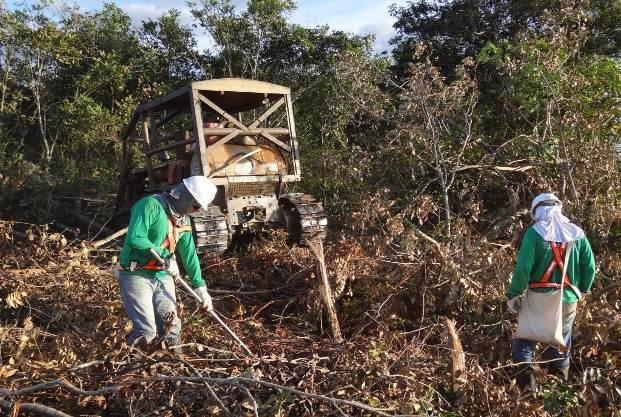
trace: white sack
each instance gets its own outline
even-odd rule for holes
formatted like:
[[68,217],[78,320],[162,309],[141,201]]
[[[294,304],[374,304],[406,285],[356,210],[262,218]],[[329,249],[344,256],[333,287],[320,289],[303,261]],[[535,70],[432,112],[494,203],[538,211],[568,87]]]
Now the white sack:
[[556,290],[548,292],[536,292],[529,289],[526,293],[518,317],[518,327],[513,338],[525,339],[558,346],[564,346],[564,342],[562,332],[562,290]]
[[[530,340],[552,345],[566,347],[563,339],[562,328],[562,319],[563,289],[560,289],[547,292],[538,292],[528,289],[522,303],[518,318],[518,327],[513,337],[517,338]],[[562,276],[564,277],[566,273],[570,255],[574,247],[573,242],[569,242],[567,246],[563,266]]]

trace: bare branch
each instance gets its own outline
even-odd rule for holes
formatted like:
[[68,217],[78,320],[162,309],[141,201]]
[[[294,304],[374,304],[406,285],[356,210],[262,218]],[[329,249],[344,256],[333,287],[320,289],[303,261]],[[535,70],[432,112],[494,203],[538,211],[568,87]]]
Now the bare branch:
[[275,389],[291,393],[301,397],[327,402],[336,405],[347,406],[366,411],[372,414],[384,417],[418,417],[414,415],[397,415],[389,414],[381,410],[359,402],[326,396],[319,394],[310,393],[293,388],[261,380],[243,377],[216,378],[212,377],[156,376],[149,378],[127,380],[118,385],[114,385],[95,390],[87,391],[80,389],[63,379],[59,379],[34,385],[30,387],[14,390],[0,389],[0,395],[12,397],[21,396],[47,390],[53,388],[61,387],[76,395],[85,396],[94,396],[114,394],[128,386],[135,384],[161,381],[164,382],[207,382],[216,384],[231,385],[247,384],[252,385],[257,384],[268,388]]
[[17,415],[20,411],[24,411],[39,415],[54,417],[71,417],[70,415],[50,407],[45,406],[40,404],[28,403],[12,403],[8,401],[0,399],[0,408],[9,412],[14,411],[11,415]]

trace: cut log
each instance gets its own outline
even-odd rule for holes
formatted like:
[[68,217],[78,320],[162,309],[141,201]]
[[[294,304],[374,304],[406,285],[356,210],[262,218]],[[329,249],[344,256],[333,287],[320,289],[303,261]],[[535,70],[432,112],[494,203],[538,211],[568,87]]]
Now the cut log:
[[323,242],[320,240],[314,240],[310,242],[310,246],[318,259],[320,275],[319,289],[321,294],[333,334],[334,340],[338,343],[342,343],[343,340],[336,310],[333,300],[332,293],[329,283],[323,248]]
[[452,369],[453,397],[455,401],[461,403],[465,395],[464,390],[467,380],[467,373],[465,361],[465,355],[458,335],[455,326],[455,322],[445,317],[445,323],[448,334],[448,348],[450,352],[452,361]]

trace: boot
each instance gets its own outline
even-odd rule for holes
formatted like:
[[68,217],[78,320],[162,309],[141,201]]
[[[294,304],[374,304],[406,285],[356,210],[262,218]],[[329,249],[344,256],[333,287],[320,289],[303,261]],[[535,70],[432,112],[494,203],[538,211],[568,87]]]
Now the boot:
[[178,354],[179,355],[187,353],[186,351],[186,347],[182,346],[183,344],[182,340],[180,336],[177,337],[177,338],[173,340],[165,339],[165,341],[167,345],[167,349],[174,354]]
[[563,382],[567,382],[568,380],[569,370],[569,366],[565,366],[565,367],[558,368],[554,368],[550,370],[550,374],[551,374],[557,377],[563,381]]
[[518,386],[523,393],[536,393],[536,381],[533,372],[532,368],[526,368],[519,372],[516,376],[516,381]]
[[140,336],[133,342],[132,347],[137,348],[144,352],[148,351],[149,345],[149,343],[144,336]]

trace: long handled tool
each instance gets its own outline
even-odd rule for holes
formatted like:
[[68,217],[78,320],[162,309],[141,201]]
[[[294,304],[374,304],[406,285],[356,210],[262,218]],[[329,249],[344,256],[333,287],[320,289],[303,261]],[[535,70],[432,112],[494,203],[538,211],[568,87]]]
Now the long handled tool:
[[[217,314],[213,309],[208,311],[213,317],[231,336],[248,354],[254,357],[255,356],[252,352],[240,339],[223,321]],[[179,274],[174,277],[176,281],[181,283],[181,284],[186,290],[189,293],[200,303],[202,304],[202,300],[185,280]],[[150,249],[150,251],[154,257],[161,265],[165,265],[164,261],[161,257],[154,249]]]

